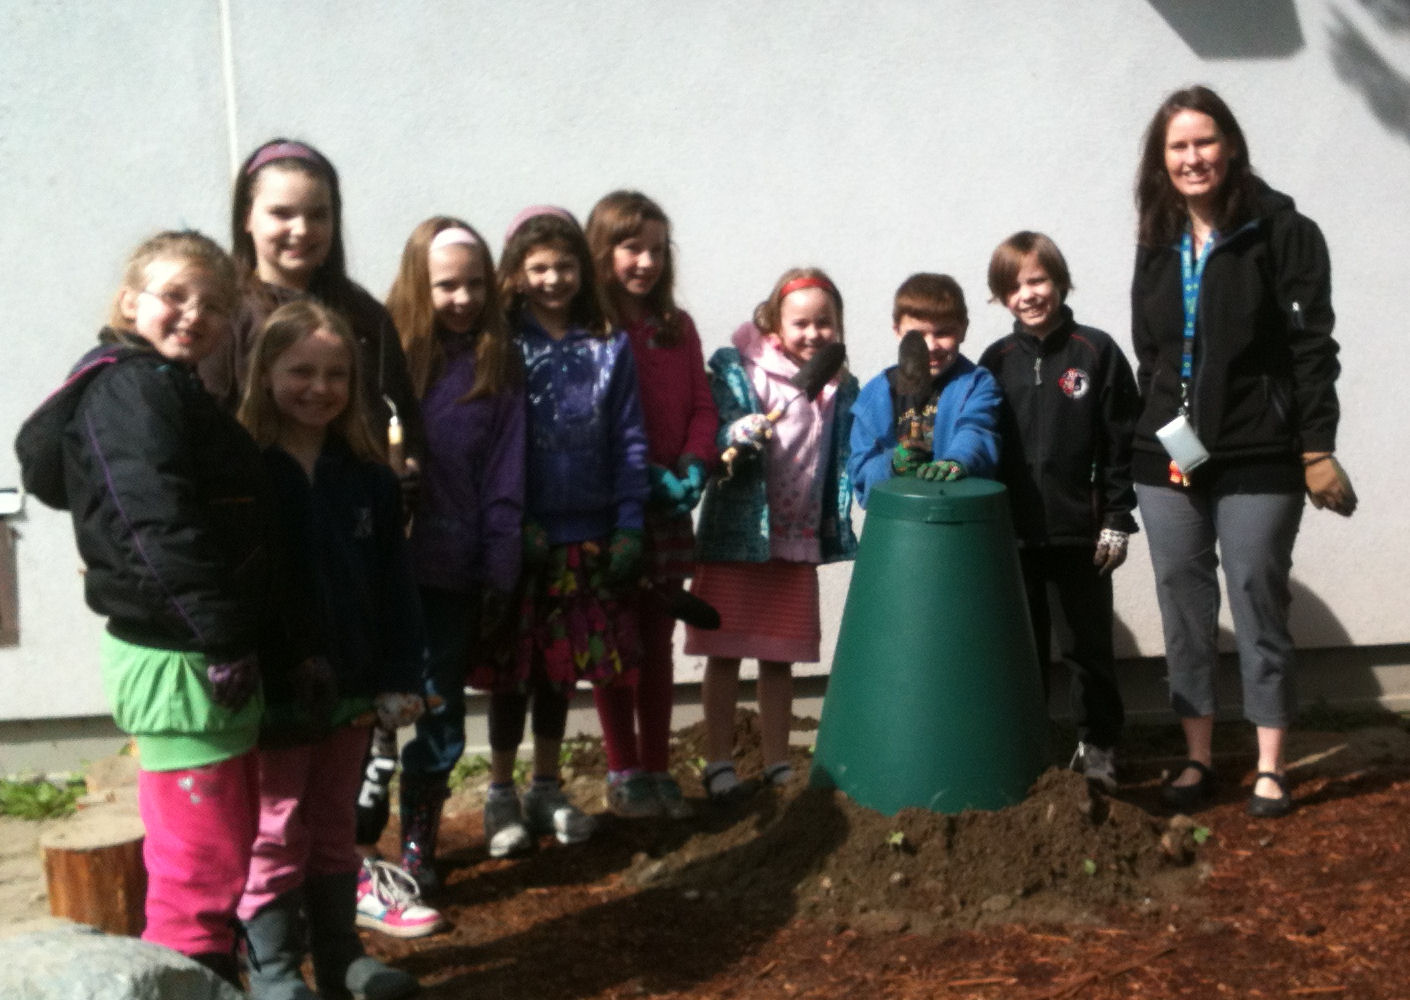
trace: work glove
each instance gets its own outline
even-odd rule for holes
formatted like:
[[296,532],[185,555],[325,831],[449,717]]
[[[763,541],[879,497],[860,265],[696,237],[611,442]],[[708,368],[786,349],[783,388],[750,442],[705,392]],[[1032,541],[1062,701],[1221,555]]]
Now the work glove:
[[737,448],[761,449],[772,433],[772,424],[764,414],[750,413],[732,422],[727,429],[728,444]]
[[338,687],[332,666],[326,657],[320,655],[307,658],[293,668],[293,685],[296,702],[316,726],[326,725],[338,700]]
[[1358,498],[1344,469],[1331,453],[1313,453],[1303,455],[1304,475],[1307,493],[1310,501],[1316,509],[1327,509],[1349,518],[1356,509]]
[[930,449],[923,447],[915,447],[902,442],[894,447],[892,454],[892,471],[897,476],[907,476],[916,475],[919,469],[928,462],[931,456]]
[[611,536],[607,554],[608,560],[604,575],[604,582],[610,587],[622,587],[634,582],[639,578],[642,553],[642,532],[638,529],[616,529]]
[[241,710],[255,693],[260,680],[259,661],[256,654],[250,654],[235,660],[208,664],[206,673],[211,686],[211,697],[216,704],[233,712]]
[[662,466],[651,464],[648,470],[650,485],[650,499],[657,507],[672,510],[684,501],[687,495],[687,486],[671,471]]
[[681,456],[677,464],[677,475],[685,490],[683,502],[685,506],[683,513],[688,513],[698,505],[703,495],[706,479],[705,465],[698,457],[688,453]]
[[546,529],[536,521],[525,520],[522,530],[522,569],[527,576],[542,570],[548,561],[550,545]]
[[1104,528],[1100,532],[1095,552],[1093,563],[1099,570],[1099,574],[1103,576],[1110,574],[1126,560],[1129,533],[1114,529]]
[[383,692],[375,696],[374,703],[378,726],[383,729],[393,731],[412,724],[421,716],[425,708],[425,703],[419,695],[400,692]]
[[942,459],[922,464],[916,471],[917,477],[928,481],[955,481],[963,478],[967,475],[964,468],[958,461]]

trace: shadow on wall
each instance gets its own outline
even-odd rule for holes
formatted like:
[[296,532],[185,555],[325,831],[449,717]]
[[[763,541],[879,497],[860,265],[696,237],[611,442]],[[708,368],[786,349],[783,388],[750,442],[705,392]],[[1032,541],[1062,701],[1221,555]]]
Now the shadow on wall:
[[[1206,59],[1230,59],[1279,58],[1293,55],[1305,45],[1293,0],[1241,0],[1235,3],[1224,0],[1147,0],[1151,5],[1197,56]],[[1393,5],[1395,0],[1380,0],[1380,4]]]
[[[1330,29],[1331,54],[1334,67],[1341,78],[1359,91],[1381,123],[1402,139],[1410,140],[1410,80],[1390,65],[1376,50],[1361,31],[1341,11],[1332,11],[1333,23]],[[1379,23],[1392,30],[1410,31],[1410,0],[1360,0],[1371,11]]]

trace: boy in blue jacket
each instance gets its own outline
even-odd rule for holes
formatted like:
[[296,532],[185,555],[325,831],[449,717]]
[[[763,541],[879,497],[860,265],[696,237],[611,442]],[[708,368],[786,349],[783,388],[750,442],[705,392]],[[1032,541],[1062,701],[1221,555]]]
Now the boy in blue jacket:
[[963,291],[951,276],[920,272],[906,279],[896,291],[893,308],[893,329],[898,341],[914,330],[923,337],[929,354],[929,385],[914,397],[897,386],[898,366],[891,366],[865,384],[854,406],[848,467],[860,507],[865,507],[872,487],[894,475],[913,475],[932,480],[955,480],[967,475],[994,477],[999,461],[999,411],[1002,393],[994,377],[959,353],[969,322]]

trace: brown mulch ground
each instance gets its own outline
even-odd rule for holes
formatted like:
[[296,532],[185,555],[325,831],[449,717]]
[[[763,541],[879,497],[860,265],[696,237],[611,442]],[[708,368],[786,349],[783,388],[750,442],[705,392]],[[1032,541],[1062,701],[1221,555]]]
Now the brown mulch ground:
[[[448,810],[441,865],[447,884],[435,901],[455,925],[448,933],[408,943],[366,934],[368,948],[421,977],[427,997],[566,1000],[570,998],[958,998],[1293,997],[1410,998],[1410,868],[1404,850],[1410,783],[1410,731],[1394,716],[1364,721],[1355,734],[1295,729],[1291,745],[1297,810],[1282,821],[1253,820],[1244,813],[1254,762],[1245,727],[1219,727],[1217,766],[1223,779],[1219,800],[1190,821],[1170,819],[1158,805],[1158,780],[1179,750],[1168,731],[1136,732],[1122,748],[1123,786],[1116,799],[1091,794],[1083,782],[1062,771],[1047,771],[1026,801],[1007,810],[950,817],[912,810],[889,819],[798,779],[784,791],[761,790],[736,807],[718,809],[697,798],[698,817],[682,822],[604,818],[601,832],[588,844],[566,847],[548,841],[527,859],[495,861],[487,858],[473,797],[462,797]],[[567,786],[584,807],[601,808],[602,772],[598,747],[579,744]],[[701,795],[693,774],[700,732],[679,733],[676,757],[688,795]],[[740,715],[745,774],[750,774],[754,719]]]

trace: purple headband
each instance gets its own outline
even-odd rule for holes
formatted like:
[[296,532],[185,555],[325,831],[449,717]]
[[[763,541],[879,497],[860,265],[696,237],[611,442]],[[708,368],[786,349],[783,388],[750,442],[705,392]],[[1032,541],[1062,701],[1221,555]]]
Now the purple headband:
[[524,209],[515,216],[506,231],[505,242],[507,243],[524,224],[533,218],[546,215],[557,217],[569,222],[574,226],[578,228],[578,222],[570,212],[563,208],[551,205],[535,205]]
[[259,170],[272,161],[282,159],[298,159],[312,164],[322,169],[324,168],[324,159],[310,147],[300,142],[285,141],[268,145],[259,150],[246,169],[246,176],[252,176]]

